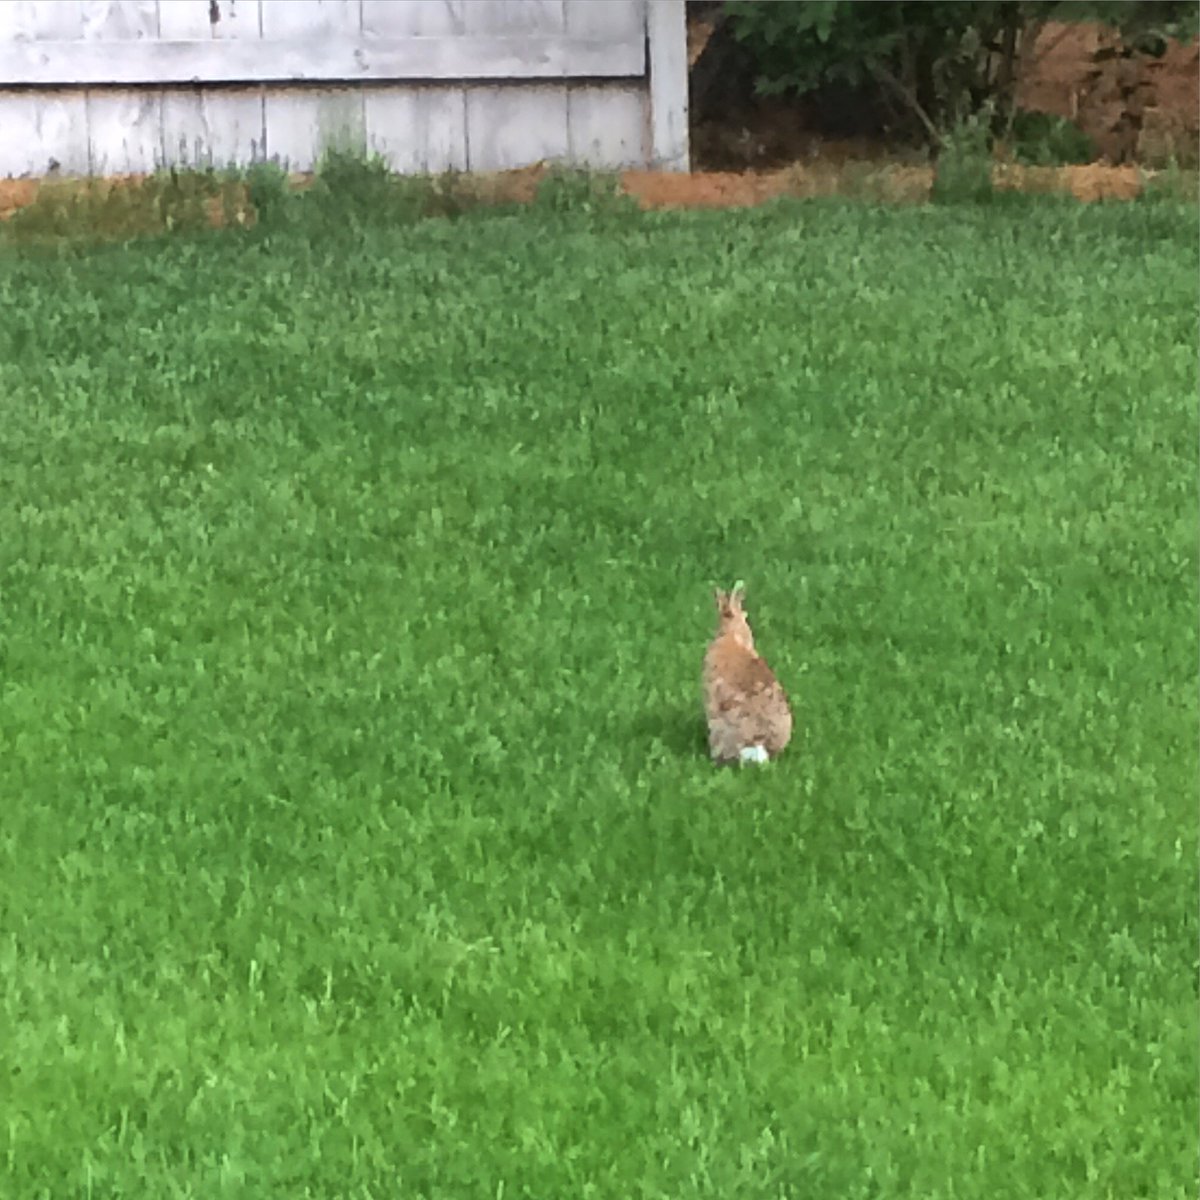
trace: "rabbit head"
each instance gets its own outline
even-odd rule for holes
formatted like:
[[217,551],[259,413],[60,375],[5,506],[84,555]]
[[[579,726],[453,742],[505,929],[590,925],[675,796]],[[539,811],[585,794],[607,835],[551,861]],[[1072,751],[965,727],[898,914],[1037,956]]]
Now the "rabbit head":
[[744,609],[745,593],[744,589],[739,583],[729,593],[716,588],[714,594],[718,615],[717,637],[729,637],[748,650],[754,651],[754,638]]

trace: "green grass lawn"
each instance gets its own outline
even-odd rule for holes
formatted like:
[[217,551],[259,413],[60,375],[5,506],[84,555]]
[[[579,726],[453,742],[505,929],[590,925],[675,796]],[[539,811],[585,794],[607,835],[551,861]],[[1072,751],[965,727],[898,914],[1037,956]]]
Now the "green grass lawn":
[[[0,1197],[564,1200],[1184,1199],[1197,1191],[1197,491],[1195,210],[1156,204],[1088,207],[1045,201],[886,210],[820,201],[741,213],[610,215],[537,210],[319,233],[299,225],[0,259]],[[759,644],[794,700],[796,737],[768,768],[718,771],[706,760],[698,680],[714,584],[745,578]]]

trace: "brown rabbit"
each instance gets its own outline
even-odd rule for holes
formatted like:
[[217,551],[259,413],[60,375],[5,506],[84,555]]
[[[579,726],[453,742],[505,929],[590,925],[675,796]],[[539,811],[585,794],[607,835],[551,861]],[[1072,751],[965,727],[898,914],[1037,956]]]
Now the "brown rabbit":
[[763,763],[777,756],[789,742],[794,722],[785,693],[767,663],[755,653],[753,636],[744,611],[744,592],[739,583],[731,592],[715,591],[718,620],[718,629],[705,654],[703,678],[710,753],[716,763]]

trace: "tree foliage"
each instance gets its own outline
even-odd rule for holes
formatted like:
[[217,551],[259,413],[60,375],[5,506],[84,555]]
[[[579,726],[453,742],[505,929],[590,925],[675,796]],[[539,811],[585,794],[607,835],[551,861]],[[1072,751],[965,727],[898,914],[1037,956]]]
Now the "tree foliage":
[[1053,17],[1099,20],[1121,31],[1123,53],[1162,54],[1169,38],[1195,36],[1198,6],[1173,0],[1112,0],[1100,3],[1063,3],[1052,0],[894,0],[888,3],[864,3],[859,0],[733,0],[725,6],[736,38],[756,55],[760,93],[804,95],[832,83],[873,91],[896,127],[922,137],[936,148],[941,146],[948,131],[970,116],[985,112],[994,131],[1011,124],[1014,108],[1020,43]]

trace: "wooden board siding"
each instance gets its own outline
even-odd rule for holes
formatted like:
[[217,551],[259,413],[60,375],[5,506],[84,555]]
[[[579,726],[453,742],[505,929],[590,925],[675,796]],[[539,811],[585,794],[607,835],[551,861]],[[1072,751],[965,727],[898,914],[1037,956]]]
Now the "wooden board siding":
[[546,159],[599,167],[663,165],[686,170],[686,44],[683,0],[216,0],[3,0],[0,4],[0,175],[148,171],[167,164],[228,166],[274,158],[292,169],[309,169],[330,144],[372,150],[399,171],[497,170]]

